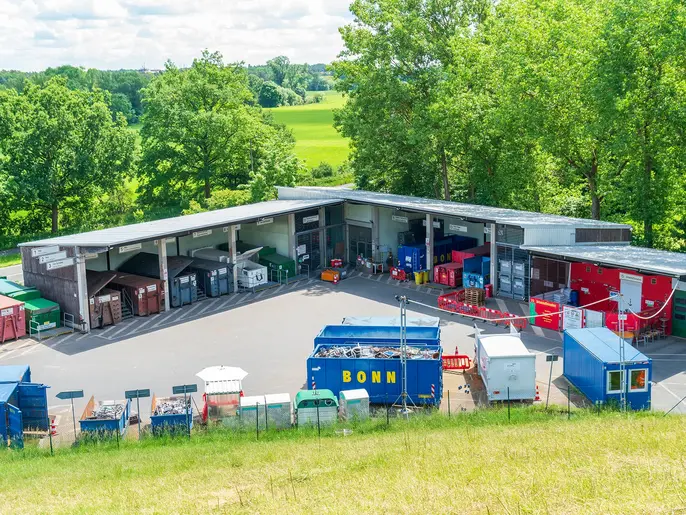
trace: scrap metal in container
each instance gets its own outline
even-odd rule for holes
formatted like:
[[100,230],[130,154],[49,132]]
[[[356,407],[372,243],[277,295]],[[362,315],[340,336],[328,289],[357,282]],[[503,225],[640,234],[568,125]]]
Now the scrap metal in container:
[[[401,348],[398,346],[385,346],[358,345],[354,346],[319,346],[313,357],[340,358],[365,358],[388,359],[401,359]],[[408,359],[437,359],[441,353],[435,349],[408,346],[407,351]]]

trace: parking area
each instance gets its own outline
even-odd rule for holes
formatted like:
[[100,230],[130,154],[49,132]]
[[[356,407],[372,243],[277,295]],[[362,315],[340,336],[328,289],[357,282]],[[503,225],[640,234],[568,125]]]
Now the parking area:
[[[0,346],[0,365],[29,364],[36,380],[51,386],[49,397],[51,412],[65,418],[70,416],[70,406],[54,397],[61,390],[83,389],[86,397],[76,404],[77,418],[91,394],[100,399],[122,398],[124,390],[148,388],[158,395],[169,395],[173,385],[201,382],[194,375],[205,367],[219,364],[239,366],[250,373],[243,383],[247,395],[287,392],[293,395],[302,387],[306,377],[305,364],[315,336],[324,325],[339,323],[344,316],[397,316],[399,312],[394,296],[401,292],[414,300],[433,306],[440,291],[430,287],[392,281],[387,275],[370,276],[353,271],[351,276],[337,285],[310,279],[255,293],[244,293],[206,300],[189,306],[149,317],[135,317],[119,325],[85,334],[75,333],[39,342],[26,339]],[[645,352],[654,360],[653,408],[667,411],[686,395],[686,344],[678,339],[668,339],[650,346]],[[521,337],[528,349],[537,353],[537,378],[544,402],[550,368],[544,357],[546,353],[560,354],[562,342],[559,332],[527,328]],[[446,353],[452,354],[458,346],[460,352],[472,356],[474,351],[473,321],[440,312],[442,323],[442,343]],[[567,383],[562,376],[562,360],[553,365],[551,403],[566,404]],[[460,375],[444,374],[444,389],[456,392],[466,379]],[[438,312],[422,307],[411,306],[410,313],[436,316]],[[147,400],[141,407],[142,418],[149,416],[149,404]],[[485,332],[503,332],[502,328],[485,325]],[[453,397],[462,405],[469,407],[473,400]],[[525,309],[508,300],[507,310]],[[683,403],[674,411],[686,414],[686,407]]]

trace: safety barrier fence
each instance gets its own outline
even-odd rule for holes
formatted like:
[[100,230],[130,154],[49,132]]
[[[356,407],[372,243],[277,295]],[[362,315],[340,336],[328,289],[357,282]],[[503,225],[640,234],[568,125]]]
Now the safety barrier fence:
[[490,321],[496,325],[513,325],[517,330],[522,330],[526,328],[527,322],[526,318],[509,313],[485,307],[468,304],[464,301],[465,297],[465,290],[459,290],[457,291],[444,294],[438,297],[438,307],[443,310],[450,311],[463,316]]

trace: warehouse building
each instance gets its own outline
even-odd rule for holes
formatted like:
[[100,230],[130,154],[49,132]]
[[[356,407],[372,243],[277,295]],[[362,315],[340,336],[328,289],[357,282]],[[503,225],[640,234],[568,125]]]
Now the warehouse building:
[[[249,257],[251,249],[266,249],[282,258],[269,263],[295,261],[296,275],[310,273],[325,266],[334,258],[353,264],[359,256],[383,265],[390,254],[396,258],[400,240],[418,227],[426,239],[414,243],[425,247],[425,263],[436,264],[451,258],[437,249],[436,237],[467,236],[477,245],[490,247],[490,276],[495,294],[524,301],[571,286],[573,263],[589,264],[601,269],[624,269],[639,275],[650,272],[649,284],[656,276],[660,286],[652,292],[659,298],[641,300],[661,303],[665,282],[681,288],[674,297],[674,321],[670,324],[676,335],[678,328],[686,336],[686,266],[686,255],[630,247],[631,229],[628,225],[482,206],[338,188],[284,188],[278,188],[279,200],[55,238],[22,244],[22,263],[26,285],[38,287],[46,298],[58,302],[66,313],[76,314],[82,330],[90,331],[87,271],[117,271],[134,256],[141,252],[157,255],[163,292],[156,297],[163,309],[170,309],[168,256],[192,257],[201,248],[224,259],[233,272],[233,292],[239,291],[237,268],[240,262],[240,252]],[[274,276],[269,270],[270,281],[283,281],[283,275]]]

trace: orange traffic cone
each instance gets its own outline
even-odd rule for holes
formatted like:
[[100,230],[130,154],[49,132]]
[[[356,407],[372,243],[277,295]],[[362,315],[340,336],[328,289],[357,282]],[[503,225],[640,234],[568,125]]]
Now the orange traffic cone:
[[51,436],[57,436],[57,427],[55,422],[55,418],[52,418],[51,421],[50,428],[50,432]]
[[333,281],[334,285],[338,284],[339,280],[339,274],[334,274],[333,279]]

